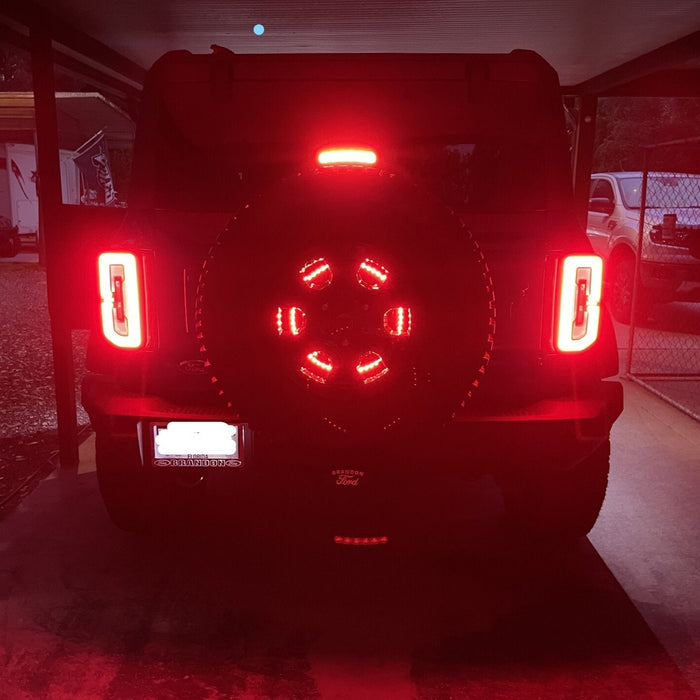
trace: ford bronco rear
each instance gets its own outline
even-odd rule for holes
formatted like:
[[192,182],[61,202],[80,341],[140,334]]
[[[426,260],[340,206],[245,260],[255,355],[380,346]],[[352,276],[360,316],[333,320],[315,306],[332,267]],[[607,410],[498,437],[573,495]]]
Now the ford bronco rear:
[[[413,485],[419,498],[423,487],[488,474],[501,486],[508,519],[517,529],[571,536],[585,534],[596,520],[607,486],[610,426],[621,411],[621,387],[616,381],[617,355],[612,329],[601,303],[602,269],[574,215],[568,150],[557,77],[540,57],[522,50],[503,55],[236,55],[216,47],[210,55],[167,53],[148,73],[136,145],[129,213],[97,260],[99,280],[83,400],[96,432],[98,480],[106,508],[116,524],[131,531],[150,527],[225,472],[234,490],[263,485],[253,495],[265,509],[265,493],[288,488],[289,499],[313,492],[322,503],[342,492],[359,495],[319,524],[337,544],[383,544],[396,535],[391,514]],[[391,490],[377,514],[359,494]]]

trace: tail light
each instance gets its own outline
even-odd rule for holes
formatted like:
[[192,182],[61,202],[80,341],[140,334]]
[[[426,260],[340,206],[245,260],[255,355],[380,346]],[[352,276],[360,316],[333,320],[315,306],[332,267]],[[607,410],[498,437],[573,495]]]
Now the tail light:
[[590,347],[598,337],[600,317],[600,307],[602,291],[602,261],[600,257],[589,255],[573,255],[565,258],[561,264],[559,279],[559,303],[556,334],[556,347],[563,352],[578,352]]
[[103,333],[106,339],[114,345],[121,348],[140,348],[144,341],[141,295],[141,282],[137,257],[131,253],[120,253],[108,252],[100,255],[98,259],[98,277],[101,300],[101,320]]

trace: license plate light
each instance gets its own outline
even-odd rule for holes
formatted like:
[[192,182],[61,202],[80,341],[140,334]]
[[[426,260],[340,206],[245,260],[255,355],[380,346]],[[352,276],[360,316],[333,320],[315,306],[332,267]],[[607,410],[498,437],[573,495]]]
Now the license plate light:
[[153,423],[151,427],[152,433],[152,464],[156,467],[190,467],[201,468],[212,467],[216,468],[243,467],[244,426],[232,424],[221,421],[172,421],[165,423]]

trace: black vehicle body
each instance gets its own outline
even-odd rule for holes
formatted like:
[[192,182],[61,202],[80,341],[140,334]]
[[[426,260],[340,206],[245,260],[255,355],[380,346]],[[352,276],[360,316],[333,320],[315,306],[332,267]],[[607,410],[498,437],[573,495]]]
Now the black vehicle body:
[[[98,295],[82,399],[97,433],[97,472],[107,508],[116,523],[130,530],[149,526],[185,481],[229,471],[234,490],[255,481],[263,494],[281,489],[304,492],[388,492],[383,514],[405,495],[397,483],[412,483],[419,493],[428,482],[493,474],[502,488],[509,515],[518,527],[570,535],[585,534],[597,517],[607,482],[610,427],[622,409],[616,349],[611,325],[603,310],[597,340],[581,351],[561,351],[555,339],[562,258],[590,254],[590,245],[574,214],[564,120],[556,74],[539,56],[522,50],[503,55],[238,55],[216,48],[211,55],[167,54],[148,73],[137,138],[129,208],[124,224],[106,237],[105,250],[134,252],[142,285],[143,340],[138,348],[115,348],[100,331]],[[153,428],[171,421],[223,421],[240,426],[243,466],[153,466]],[[359,500],[346,525],[334,523],[329,533],[341,544],[385,543],[384,525]],[[323,166],[313,159],[321,149],[359,145],[377,152],[377,164]],[[333,276],[326,289],[297,275],[306,270],[323,275],[318,261],[331,260]],[[362,278],[361,259],[389,276],[373,285]],[[395,318],[398,310],[412,314],[412,335]]]

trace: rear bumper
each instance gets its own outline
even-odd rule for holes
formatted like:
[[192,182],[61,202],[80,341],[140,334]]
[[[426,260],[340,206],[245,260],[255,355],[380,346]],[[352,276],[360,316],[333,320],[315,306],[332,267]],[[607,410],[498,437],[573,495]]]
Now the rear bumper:
[[[289,469],[290,464],[306,467],[310,472],[332,468],[378,468],[387,473],[404,473],[408,471],[470,475],[506,473],[530,469],[567,470],[587,457],[609,437],[611,426],[622,410],[622,386],[616,381],[599,382],[584,396],[539,401],[508,412],[458,412],[450,423],[439,428],[418,426],[406,437],[363,445],[355,442],[320,448],[316,445],[292,449],[257,439],[251,462],[256,471],[263,464],[265,470]],[[159,421],[215,420],[242,422],[239,416],[216,406],[179,404],[156,396],[128,394],[120,390],[114,380],[103,375],[89,374],[83,382],[83,402],[95,429],[112,435],[136,438],[141,423]]]
[[[466,461],[473,455],[481,460],[485,471],[493,473],[509,473],[527,470],[567,470],[590,456],[600,444],[608,439],[612,425],[623,409],[623,391],[620,382],[611,380],[597,383],[596,387],[584,396],[562,398],[538,401],[509,412],[475,415],[457,415],[452,426],[454,448]],[[475,439],[480,445],[474,449]]]

